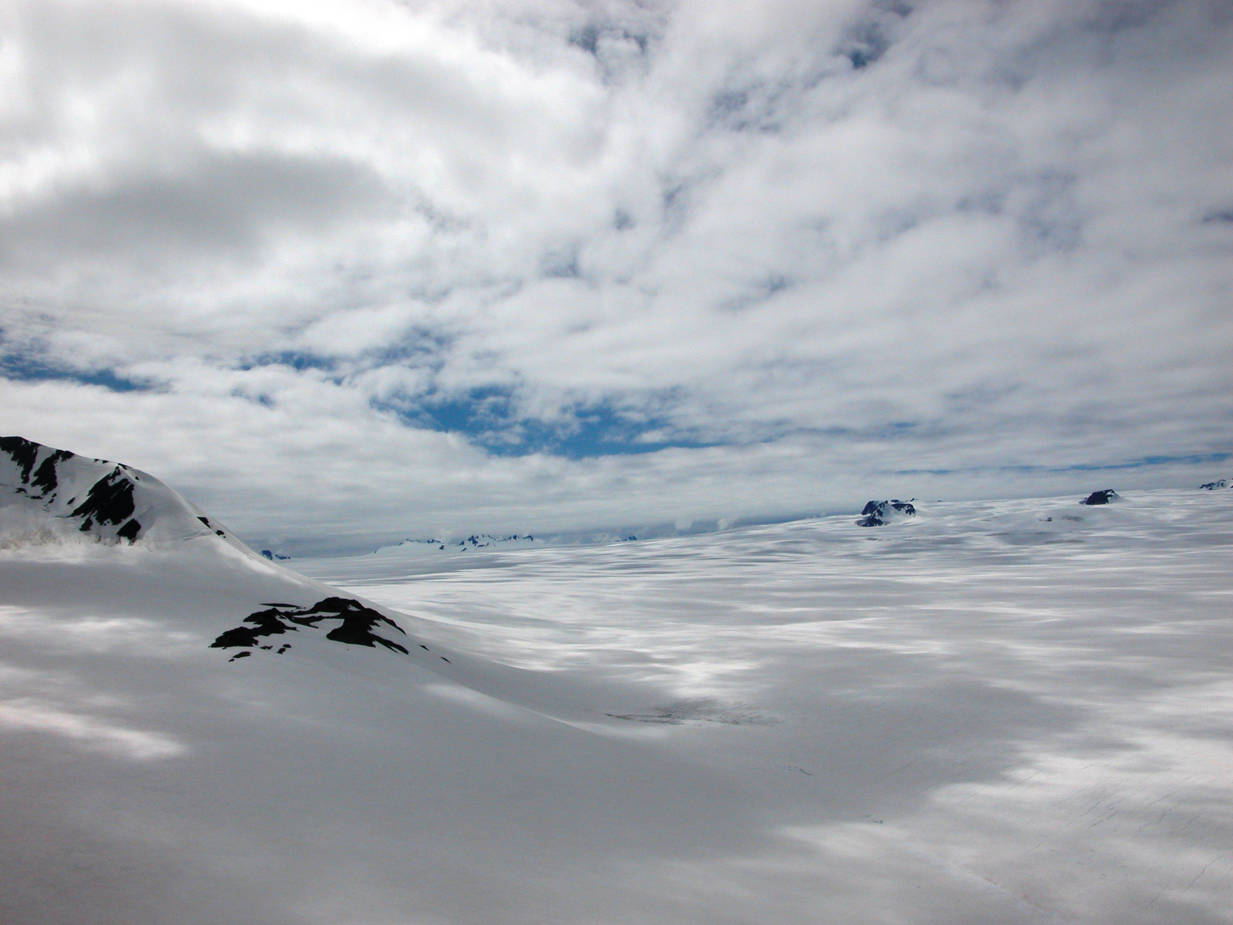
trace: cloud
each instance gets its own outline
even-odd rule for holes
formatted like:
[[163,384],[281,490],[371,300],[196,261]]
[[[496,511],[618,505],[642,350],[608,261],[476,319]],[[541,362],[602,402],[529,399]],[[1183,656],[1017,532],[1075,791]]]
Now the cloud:
[[1232,316],[1228,313],[1232,140],[1222,126],[1233,18],[1220,2],[895,3],[490,3],[51,2],[10,4],[0,48],[0,296],[8,430],[148,467],[236,526],[297,538],[433,529],[447,521],[465,530],[705,519],[853,504],[897,475],[950,492],[1068,490],[1091,466],[1111,466],[1127,480],[1194,479],[1230,452]]

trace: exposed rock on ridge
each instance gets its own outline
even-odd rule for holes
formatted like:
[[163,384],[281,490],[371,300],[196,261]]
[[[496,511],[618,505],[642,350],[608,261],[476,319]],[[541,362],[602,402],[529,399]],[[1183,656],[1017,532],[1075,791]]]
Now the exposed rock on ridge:
[[[318,629],[323,621],[338,622],[326,635],[327,639],[347,644],[374,647],[379,646],[408,655],[408,648],[378,634],[377,630],[386,631],[391,629],[405,636],[405,632],[391,619],[353,599],[338,597],[327,597],[308,608],[279,602],[266,604],[266,609],[254,612],[244,619],[241,624],[220,634],[210,646],[218,648],[260,649],[281,654],[291,647],[291,642],[283,642],[276,647],[268,638],[298,631],[303,628]],[[232,656],[232,660],[245,656],[249,652],[241,652]]]

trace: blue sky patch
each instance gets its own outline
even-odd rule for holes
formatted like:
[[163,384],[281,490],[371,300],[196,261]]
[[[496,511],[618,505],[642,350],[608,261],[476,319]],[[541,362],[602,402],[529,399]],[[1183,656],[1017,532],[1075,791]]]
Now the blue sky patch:
[[0,375],[11,380],[36,382],[41,381],[69,381],[85,385],[98,386],[117,392],[145,391],[153,387],[150,383],[124,376],[111,369],[80,370],[52,364],[24,355],[3,352],[0,356]]
[[641,435],[664,428],[666,420],[641,417],[635,422],[607,402],[573,408],[563,423],[519,416],[513,389],[507,387],[489,386],[470,390],[464,397],[427,396],[412,409],[388,404],[375,406],[393,411],[407,423],[438,431],[458,434],[496,456],[519,456],[544,453],[578,459],[610,455],[638,455],[670,448],[700,448],[719,444],[715,442],[689,440],[645,441]]
[[246,363],[241,364],[239,368],[245,371],[264,366],[281,365],[290,367],[298,371],[313,369],[327,371],[333,371],[337,365],[337,361],[332,358],[306,352],[294,351],[280,351],[259,354]]

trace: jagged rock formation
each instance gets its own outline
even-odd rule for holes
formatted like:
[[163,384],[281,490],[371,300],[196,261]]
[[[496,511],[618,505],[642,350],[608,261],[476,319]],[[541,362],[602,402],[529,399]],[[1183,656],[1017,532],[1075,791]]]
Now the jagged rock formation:
[[[379,634],[377,630],[387,631],[391,629],[404,636],[405,632],[391,619],[353,599],[338,597],[328,597],[308,607],[282,603],[267,603],[263,605],[266,609],[254,612],[244,619],[241,624],[220,634],[210,646],[218,648],[259,649],[281,654],[291,647],[290,641],[274,644],[268,639],[306,629],[320,629],[322,623],[335,624],[326,634],[327,639],[347,644],[374,647],[378,645],[407,655],[409,649]],[[244,650],[232,656],[232,661],[251,654]]]
[[1104,489],[1092,493],[1084,499],[1078,502],[1083,505],[1105,505],[1120,500],[1120,496],[1114,489]]
[[1232,483],[1227,479],[1218,479],[1218,480],[1200,485],[1199,488],[1203,490],[1215,490],[1229,488]]
[[863,516],[856,521],[857,525],[864,527],[882,526],[892,521],[916,515],[916,508],[912,503],[893,499],[888,500],[871,500],[867,502],[861,512]]

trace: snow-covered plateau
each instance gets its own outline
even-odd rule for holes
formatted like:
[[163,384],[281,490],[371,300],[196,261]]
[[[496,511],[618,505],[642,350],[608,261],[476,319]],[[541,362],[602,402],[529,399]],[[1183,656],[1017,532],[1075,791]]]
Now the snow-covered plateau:
[[30,496],[33,475],[51,451],[42,447],[23,478],[19,461],[2,474],[21,499],[0,508],[0,525],[17,524],[0,548],[0,921],[30,925],[541,923],[1208,923],[1233,921],[1233,491],[1123,491],[1118,505],[1080,506],[1081,492],[1055,499],[917,503],[917,516],[864,530],[847,514],[704,535],[597,546],[514,548],[450,557],[386,554],[292,562],[300,575],[250,552],[149,476],[135,496],[136,539],[91,537],[74,511],[112,464],[71,465],[73,505]]

